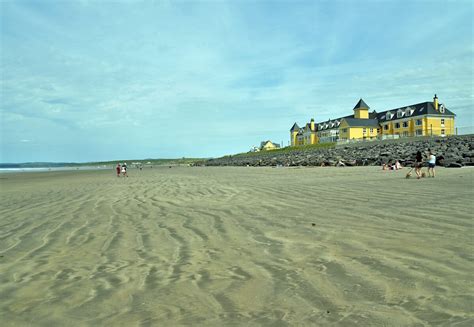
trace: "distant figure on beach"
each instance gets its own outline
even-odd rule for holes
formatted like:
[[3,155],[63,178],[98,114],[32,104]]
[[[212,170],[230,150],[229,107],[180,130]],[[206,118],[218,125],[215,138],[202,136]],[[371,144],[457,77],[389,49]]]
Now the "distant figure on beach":
[[415,161],[415,172],[417,176],[417,179],[420,179],[421,177],[422,159],[423,161],[422,155],[420,151],[417,151]]
[[435,177],[435,173],[436,157],[432,152],[433,151],[429,150],[429,154],[428,169],[428,177]]
[[399,161],[397,159],[394,166],[395,171],[396,170],[398,170],[402,169],[402,167]]
[[394,169],[394,165],[392,165],[392,161],[387,162],[389,163],[384,163],[382,167],[382,170],[392,170]]
[[121,165],[119,162],[116,167],[117,178],[118,177],[120,177],[121,169]]
[[121,172],[122,170],[122,174],[124,177],[128,177],[127,170],[127,165],[125,162],[122,166]]
[[337,164],[335,165],[338,167],[345,167],[345,164],[341,161],[343,160],[339,160]]

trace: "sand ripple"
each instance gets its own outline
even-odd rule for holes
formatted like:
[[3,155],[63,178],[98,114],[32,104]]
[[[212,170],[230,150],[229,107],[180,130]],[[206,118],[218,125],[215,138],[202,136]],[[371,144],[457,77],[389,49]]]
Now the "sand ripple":
[[75,326],[152,326],[185,325],[220,326],[232,324],[246,326],[296,326],[470,326],[474,324],[473,303],[473,243],[472,206],[474,169],[440,170],[437,179],[405,180],[402,172],[383,172],[374,167],[293,169],[217,168],[162,168],[130,172],[130,178],[115,178],[113,171],[66,172],[11,175],[1,180],[0,217],[0,315],[4,326],[42,326],[52,325]]

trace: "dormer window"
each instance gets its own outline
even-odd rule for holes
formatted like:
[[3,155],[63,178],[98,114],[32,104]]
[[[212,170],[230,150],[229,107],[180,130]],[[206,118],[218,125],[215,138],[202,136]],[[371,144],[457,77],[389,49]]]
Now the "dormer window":
[[442,103],[439,107],[440,114],[441,113],[445,113],[445,107]]
[[393,116],[391,112],[387,112],[386,115],[386,120],[390,120],[392,117]]
[[405,111],[405,115],[407,116],[411,116],[412,115],[414,111],[411,107],[407,107]]
[[397,118],[399,118],[403,117],[404,113],[402,110],[398,110],[397,113]]

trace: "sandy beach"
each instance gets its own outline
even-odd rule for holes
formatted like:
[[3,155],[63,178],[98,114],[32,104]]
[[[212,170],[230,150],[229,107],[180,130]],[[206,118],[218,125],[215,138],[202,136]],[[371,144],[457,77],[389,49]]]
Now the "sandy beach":
[[130,169],[128,178],[117,178],[113,170],[8,174],[0,175],[0,318],[2,326],[413,326],[474,326],[473,235],[474,168],[438,169],[435,179],[404,179],[407,168],[397,172],[383,171],[379,167],[319,168],[160,167],[142,170]]

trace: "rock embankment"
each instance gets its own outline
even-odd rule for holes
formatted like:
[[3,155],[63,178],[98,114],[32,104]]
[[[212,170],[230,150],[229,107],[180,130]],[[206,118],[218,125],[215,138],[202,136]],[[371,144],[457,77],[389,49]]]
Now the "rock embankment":
[[403,166],[412,166],[417,151],[421,151],[426,158],[429,148],[437,157],[437,164],[442,166],[451,167],[474,166],[474,135],[464,135],[462,136],[452,136],[444,138],[424,138],[391,140],[371,142],[362,142],[343,145],[339,145],[333,148],[318,148],[271,151],[235,155],[212,159],[198,163],[198,165],[213,166],[321,166],[335,166],[340,162],[347,166],[381,165],[399,160]]

